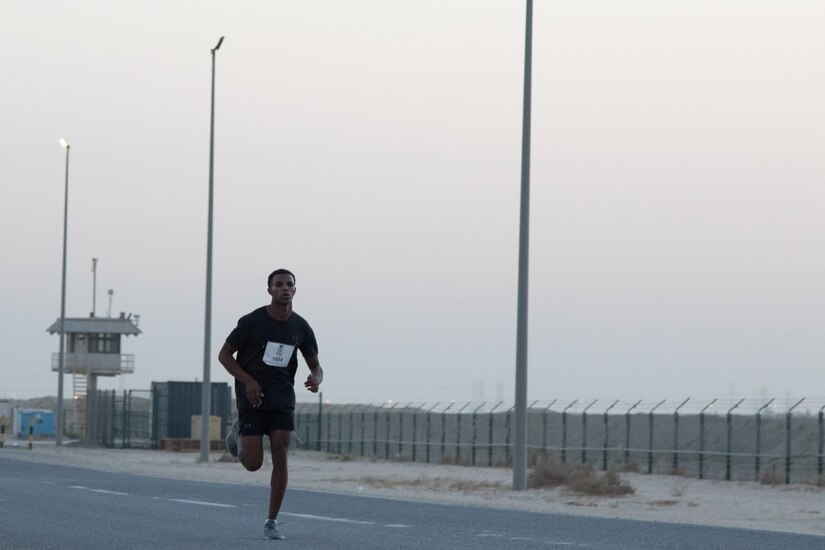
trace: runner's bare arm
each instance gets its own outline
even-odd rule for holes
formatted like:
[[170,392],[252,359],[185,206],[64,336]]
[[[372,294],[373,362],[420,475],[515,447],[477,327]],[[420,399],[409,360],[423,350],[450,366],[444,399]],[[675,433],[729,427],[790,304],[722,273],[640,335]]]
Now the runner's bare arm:
[[304,357],[311,373],[303,385],[310,391],[316,394],[319,390],[319,386],[323,380],[323,370],[319,362],[318,355],[308,358]]
[[222,347],[218,356],[218,360],[231,375],[245,386],[246,397],[253,406],[259,405],[263,394],[260,385],[247,373],[243,370],[233,355],[237,350],[226,341]]

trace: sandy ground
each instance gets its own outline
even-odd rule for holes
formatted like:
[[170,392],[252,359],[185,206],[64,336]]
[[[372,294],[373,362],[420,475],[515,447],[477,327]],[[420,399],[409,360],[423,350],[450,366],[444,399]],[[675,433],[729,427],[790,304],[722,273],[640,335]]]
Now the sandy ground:
[[[546,513],[708,525],[791,532],[825,536],[825,490],[810,485],[767,486],[756,483],[712,481],[662,475],[621,474],[623,479],[636,489],[635,494],[614,498],[573,495],[559,490],[512,491],[512,471],[507,469],[424,464],[360,459],[345,460],[338,456],[310,451],[290,451],[290,487],[312,490]],[[212,453],[207,463],[198,462],[199,453],[149,450],[86,448],[69,444],[59,447],[47,442],[37,442],[30,451],[25,442],[7,441],[0,453],[2,458],[69,465],[115,472],[201,481],[269,486],[269,467],[250,474],[226,453]]]

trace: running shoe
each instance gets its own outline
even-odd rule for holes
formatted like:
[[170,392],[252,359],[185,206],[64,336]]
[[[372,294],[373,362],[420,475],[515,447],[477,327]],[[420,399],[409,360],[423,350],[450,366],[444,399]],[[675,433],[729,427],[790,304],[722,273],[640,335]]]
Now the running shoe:
[[272,519],[268,519],[265,524],[264,529],[264,538],[268,539],[279,540],[283,540],[285,537],[278,528],[278,524],[276,520]]
[[232,428],[226,438],[225,442],[226,446],[226,450],[234,457],[238,457],[238,446],[239,424],[239,420],[235,419],[233,423]]

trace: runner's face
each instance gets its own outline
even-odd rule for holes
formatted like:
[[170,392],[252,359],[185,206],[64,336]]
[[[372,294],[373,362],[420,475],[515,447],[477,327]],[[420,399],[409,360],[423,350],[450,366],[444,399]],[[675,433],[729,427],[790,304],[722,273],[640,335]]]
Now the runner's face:
[[275,302],[286,305],[291,303],[291,302],[296,290],[293,277],[287,274],[280,274],[273,277],[268,292],[273,298]]

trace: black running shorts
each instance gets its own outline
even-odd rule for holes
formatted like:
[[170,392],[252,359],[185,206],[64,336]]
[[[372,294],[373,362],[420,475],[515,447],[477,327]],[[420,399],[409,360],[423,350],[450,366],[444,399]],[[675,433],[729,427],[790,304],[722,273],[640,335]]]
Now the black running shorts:
[[294,407],[285,408],[261,410],[257,409],[244,409],[239,411],[239,432],[241,436],[260,435],[267,435],[276,430],[294,431]]

